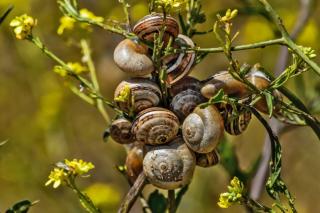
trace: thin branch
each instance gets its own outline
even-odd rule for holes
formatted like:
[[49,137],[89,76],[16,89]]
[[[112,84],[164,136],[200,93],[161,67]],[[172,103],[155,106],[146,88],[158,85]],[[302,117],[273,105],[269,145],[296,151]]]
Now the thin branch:
[[176,211],[176,204],[175,195],[175,191],[173,190],[168,190],[168,207],[169,213],[175,213]]
[[134,184],[130,189],[126,196],[121,204],[120,209],[119,207],[118,213],[128,213],[139,196],[143,189],[146,183],[146,177],[142,171],[134,183]]

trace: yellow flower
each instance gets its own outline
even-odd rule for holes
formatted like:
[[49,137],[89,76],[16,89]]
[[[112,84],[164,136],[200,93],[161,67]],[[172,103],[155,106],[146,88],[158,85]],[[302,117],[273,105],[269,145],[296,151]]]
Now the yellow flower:
[[96,22],[103,22],[104,20],[104,18],[99,16],[97,16],[92,12],[85,8],[83,9],[81,9],[80,12],[80,16],[83,18],[90,19]]
[[[73,63],[74,62],[68,62],[67,65],[70,70],[76,74],[80,74],[84,73],[88,71],[87,67],[84,66],[77,62]],[[61,66],[55,66],[53,70],[54,72],[58,74],[62,77],[63,77],[67,76],[68,72],[67,69]]]
[[218,205],[222,208],[228,208],[234,204],[238,204],[242,202],[243,201],[244,191],[244,187],[242,182],[236,177],[235,177],[230,181],[230,185],[228,187],[228,192],[227,192],[220,194]]
[[67,179],[67,175],[65,171],[64,170],[60,168],[61,169],[57,168],[54,168],[54,170],[50,172],[49,179],[45,184],[47,186],[51,184],[52,182],[53,184],[53,188],[57,188],[58,187]]
[[86,162],[80,159],[81,160],[74,159],[71,161],[65,159],[65,164],[69,167],[71,172],[75,175],[83,175],[87,173],[88,173],[88,171],[94,168],[94,165],[90,162]]
[[229,193],[224,193],[220,194],[220,195],[218,204],[220,208],[228,208],[233,204],[229,202]]
[[163,7],[167,8],[167,7],[171,8],[175,8],[177,9],[181,7],[181,6],[187,2],[186,0],[156,0],[155,3],[156,6],[159,7]]
[[32,30],[37,24],[37,20],[25,14],[15,18],[10,22],[10,26],[12,27],[17,39],[21,40],[26,38],[32,35]]
[[65,30],[72,30],[74,27],[76,20],[72,18],[67,16],[64,16],[60,18],[60,25],[57,31],[57,34],[61,35],[63,34]]
[[131,94],[131,90],[129,85],[127,83],[122,90],[121,90],[119,95],[117,97],[116,96],[114,100],[120,102],[128,102],[130,98]]

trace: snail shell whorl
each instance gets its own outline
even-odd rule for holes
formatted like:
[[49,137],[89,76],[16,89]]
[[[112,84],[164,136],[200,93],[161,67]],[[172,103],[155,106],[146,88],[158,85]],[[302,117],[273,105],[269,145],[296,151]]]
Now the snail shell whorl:
[[181,137],[175,139],[168,145],[156,146],[151,149],[146,155],[143,162],[143,170],[148,179],[150,183],[157,187],[164,189],[176,189],[184,186],[190,183],[192,179],[195,166],[195,157],[193,153],[189,150],[187,146],[183,141]]
[[210,167],[218,164],[220,160],[220,156],[216,149],[212,151],[212,152],[204,154],[199,153],[195,153],[196,155],[196,165],[202,167]]
[[150,108],[140,112],[133,124],[132,133],[137,141],[145,144],[154,145],[164,144],[169,142],[176,137],[178,133],[180,124],[178,118],[175,114],[168,110],[161,108],[153,107],[155,108]]
[[178,36],[179,32],[179,27],[178,23],[174,18],[169,15],[167,15],[165,21],[164,20],[163,14],[157,13],[153,13],[144,17],[140,20],[139,20],[135,26],[134,25],[133,31],[140,39],[149,41],[153,42],[154,40],[154,35],[155,33],[159,33],[164,25],[166,26],[165,32],[164,35],[163,40],[165,43],[165,47],[171,36],[173,40]]
[[187,117],[183,123],[182,129],[182,133],[184,140],[191,149],[196,152],[201,153],[208,153],[214,150],[217,146],[220,140],[223,135],[224,129],[223,119],[219,112],[215,106],[211,105],[203,109],[198,107]]
[[128,144],[134,142],[133,139],[131,132],[132,124],[130,121],[124,118],[120,118],[115,120],[112,122],[109,132],[110,130],[110,135],[115,142],[122,144]]
[[[167,72],[168,78],[167,77],[169,85],[170,84],[174,84],[189,74],[191,70],[192,65],[194,64],[195,58],[195,54],[196,53],[193,52],[189,53],[181,53],[177,55],[172,59],[167,62],[168,66]],[[188,37],[180,34],[177,39],[184,45],[191,47],[191,48],[195,46],[192,40]],[[186,47],[182,47],[183,50]]]
[[197,79],[193,77],[189,76],[185,76],[185,77],[173,85],[171,87],[169,91],[172,97],[185,90],[190,89],[195,91],[199,91],[200,92],[202,86],[201,82]]
[[141,146],[136,146],[136,145],[131,149],[129,150],[127,156],[125,166],[126,164],[128,179],[129,177],[130,182],[133,184],[143,169],[143,163],[144,151],[144,147],[140,145]]
[[205,99],[204,98],[201,94],[200,92],[189,89],[188,89],[179,93],[175,96],[174,97],[171,102],[171,108],[175,114],[179,117],[180,120],[184,120],[194,109],[198,105],[201,103],[203,103]]
[[117,66],[123,71],[133,76],[142,76],[147,75],[154,71],[154,66],[152,60],[147,56],[147,52],[148,50],[146,46],[138,44],[132,40],[128,39],[126,39],[119,43],[114,52],[114,60]]
[[[131,78],[133,79],[126,80],[121,82],[116,89],[114,97],[118,97],[123,89],[127,86],[131,87],[130,88],[131,96],[133,96],[134,102],[133,110],[136,114],[137,113],[145,109],[156,106],[160,103],[161,99],[161,93],[160,89],[157,84],[145,78]],[[116,103],[122,111],[129,112],[130,110],[131,100],[127,100],[129,101],[127,102],[116,101]]]

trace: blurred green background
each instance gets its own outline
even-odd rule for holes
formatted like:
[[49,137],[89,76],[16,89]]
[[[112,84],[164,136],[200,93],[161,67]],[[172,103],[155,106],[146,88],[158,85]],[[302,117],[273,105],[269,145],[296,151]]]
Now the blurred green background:
[[[0,212],[4,211],[15,202],[22,199],[41,200],[38,204],[32,208],[31,212],[62,213],[83,212],[74,194],[63,186],[57,189],[43,186],[55,162],[65,159],[80,158],[94,163],[96,167],[90,178],[79,180],[79,186],[87,191],[105,212],[115,212],[122,198],[128,190],[127,181],[115,170],[115,165],[123,164],[125,160],[125,151],[121,146],[111,141],[103,144],[102,135],[106,125],[96,109],[88,105],[72,94],[65,86],[61,78],[52,72],[53,63],[36,48],[26,41],[16,41],[8,25],[13,17],[26,13],[38,19],[38,25],[35,30],[35,34],[39,35],[50,49],[67,61],[81,61],[81,52],[76,43],[80,35],[75,35],[75,40],[70,40],[71,33],[59,37],[56,32],[61,14],[54,0],[0,0],[0,8],[1,12],[10,4],[16,6],[0,29],[0,141],[8,139],[8,143],[0,147]],[[296,205],[299,212],[315,212],[320,211],[319,195],[320,191],[320,144],[310,128],[297,128],[280,136],[283,147],[283,177],[296,199]],[[220,193],[225,191],[230,178],[221,165],[207,169],[197,168],[189,191],[183,200],[178,212],[244,212],[243,208],[235,207],[225,210],[219,209],[217,203]],[[95,28],[90,38],[102,92],[107,99],[112,99],[114,89],[121,80],[128,78],[114,64],[112,59],[114,47],[123,38]],[[255,119],[243,135],[236,137],[228,137],[235,147],[243,169],[249,168],[262,150],[265,133],[263,128]],[[263,18],[256,16],[239,16],[235,24],[240,31],[239,43],[249,43],[273,38],[273,34],[268,23]],[[259,62],[272,73],[278,59],[279,47],[269,47],[259,50],[250,50],[235,54],[241,63],[246,62],[252,64]],[[298,79],[299,84],[292,80],[287,86],[291,89],[307,104],[311,104],[313,98],[319,98],[319,78],[310,71]],[[98,15],[123,21],[122,6],[115,0],[81,0],[80,5],[93,11]],[[320,4],[318,4],[313,16],[298,40],[300,44],[314,47],[319,56],[320,40],[320,16]],[[228,8],[242,7],[241,0],[203,0],[204,9],[207,14],[207,22],[198,27],[203,30],[210,29],[214,23],[216,12]],[[213,54],[206,58],[203,63],[196,66],[192,74],[198,78],[203,79],[218,71],[226,68],[227,64],[222,54]],[[300,7],[298,0],[270,0],[271,3],[282,16],[289,29],[293,27]],[[135,22],[147,13],[147,1],[128,0],[132,7],[132,17]],[[212,47],[218,45],[213,34],[194,37],[195,42],[202,47]],[[273,203],[264,192],[262,201],[267,204]],[[133,212],[141,212],[138,204],[134,207]],[[152,191],[152,187],[147,187],[146,193]]]

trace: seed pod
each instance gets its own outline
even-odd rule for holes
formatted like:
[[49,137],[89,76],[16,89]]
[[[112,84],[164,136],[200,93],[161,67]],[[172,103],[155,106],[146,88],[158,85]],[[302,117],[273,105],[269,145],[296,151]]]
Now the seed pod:
[[115,120],[112,122],[109,132],[110,130],[110,135],[115,142],[122,144],[128,144],[134,142],[131,132],[132,123],[128,120],[124,118],[120,118]]
[[205,167],[210,167],[218,164],[220,160],[220,156],[217,150],[213,150],[212,152],[204,154],[199,153],[195,153],[196,157],[196,165],[202,167],[207,168]]
[[195,166],[195,156],[188,148],[181,137],[178,137],[169,144],[168,145],[154,146],[146,155],[143,162],[143,170],[149,182],[155,186],[164,189],[170,190],[179,188],[184,186],[190,183],[192,179]]

